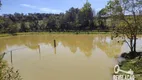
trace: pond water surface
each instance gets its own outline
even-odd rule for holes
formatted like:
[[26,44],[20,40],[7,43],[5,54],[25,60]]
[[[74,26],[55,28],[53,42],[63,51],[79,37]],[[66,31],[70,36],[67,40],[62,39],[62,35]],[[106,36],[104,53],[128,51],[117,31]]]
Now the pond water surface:
[[[9,65],[15,66],[14,67],[14,68],[19,70],[21,76],[22,76],[23,80],[112,80],[113,68],[118,63],[117,59],[116,59],[118,55],[129,48],[126,45],[122,43],[118,43],[117,39],[111,40],[111,35],[99,34],[86,35],[84,34],[77,35],[71,34],[47,34],[45,35],[36,35],[20,36],[16,36],[4,38],[0,38],[0,53],[6,52],[6,54],[4,57],[5,60],[8,61]],[[54,47],[54,40],[56,40],[56,47]]]

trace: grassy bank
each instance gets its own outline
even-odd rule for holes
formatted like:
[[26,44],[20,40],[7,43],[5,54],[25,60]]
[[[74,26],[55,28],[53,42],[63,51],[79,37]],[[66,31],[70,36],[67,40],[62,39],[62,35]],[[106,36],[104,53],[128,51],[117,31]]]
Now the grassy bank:
[[0,37],[6,37],[10,36],[23,35],[32,35],[45,34],[110,34],[110,32],[104,32],[92,31],[84,32],[86,31],[81,31],[79,32],[23,32],[12,34],[6,34],[8,33],[4,34],[0,34]]
[[23,35],[26,34],[24,35],[29,34],[107,34],[111,32],[100,32],[92,31],[86,32],[82,31],[80,32],[28,32],[20,33],[16,33],[19,35]]
[[7,34],[0,34],[0,37],[4,37],[13,36],[10,34],[5,33]]
[[127,71],[131,69],[135,72],[134,73],[136,79],[134,80],[142,80],[142,57],[140,60],[139,57],[138,57],[134,59],[128,59],[122,62],[121,63],[121,69],[124,70],[125,70]]
[[22,80],[22,79],[20,75],[18,70],[14,70],[14,68],[13,67],[8,65],[7,61],[3,60],[4,55],[0,55],[0,80]]

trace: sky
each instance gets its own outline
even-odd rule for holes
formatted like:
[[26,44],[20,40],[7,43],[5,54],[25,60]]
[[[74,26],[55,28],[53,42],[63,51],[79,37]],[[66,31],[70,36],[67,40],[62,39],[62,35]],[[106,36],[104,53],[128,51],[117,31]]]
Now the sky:
[[[63,13],[70,9],[71,7],[78,8],[84,7],[83,6],[86,1],[87,0],[1,0],[2,4],[1,11],[0,9],[0,14],[12,14],[16,12],[19,13],[25,13],[23,14],[32,13],[61,13],[61,12]],[[96,12],[105,7],[106,3],[107,5],[108,0],[88,0],[91,4],[92,9],[96,11]]]

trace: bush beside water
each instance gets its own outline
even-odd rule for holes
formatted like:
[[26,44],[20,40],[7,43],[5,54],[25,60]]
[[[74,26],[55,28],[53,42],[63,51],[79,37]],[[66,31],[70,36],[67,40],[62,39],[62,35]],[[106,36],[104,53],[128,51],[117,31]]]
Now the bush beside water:
[[[139,56],[138,56],[134,58],[133,58],[129,56],[130,54],[125,53],[120,56],[123,57],[127,60],[121,62],[121,66],[120,64],[122,70],[126,70],[127,71],[131,69],[134,71],[135,79],[136,80],[142,80],[142,58]],[[137,52],[137,54],[140,54],[140,52]]]
[[22,79],[17,69],[15,72],[14,68],[8,65],[7,62],[2,59],[0,55],[0,80],[22,80]]

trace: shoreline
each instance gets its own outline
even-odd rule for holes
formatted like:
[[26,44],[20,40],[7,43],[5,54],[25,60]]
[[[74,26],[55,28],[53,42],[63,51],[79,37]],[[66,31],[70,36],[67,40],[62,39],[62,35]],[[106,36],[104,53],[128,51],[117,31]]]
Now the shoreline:
[[4,33],[0,34],[0,37],[7,37],[12,36],[25,35],[35,35],[48,34],[77,34],[75,35],[82,34],[87,34],[85,35],[89,34],[87,35],[92,34],[110,34],[112,32],[98,32],[92,31],[86,32],[83,31],[79,32],[21,32],[13,34]]

